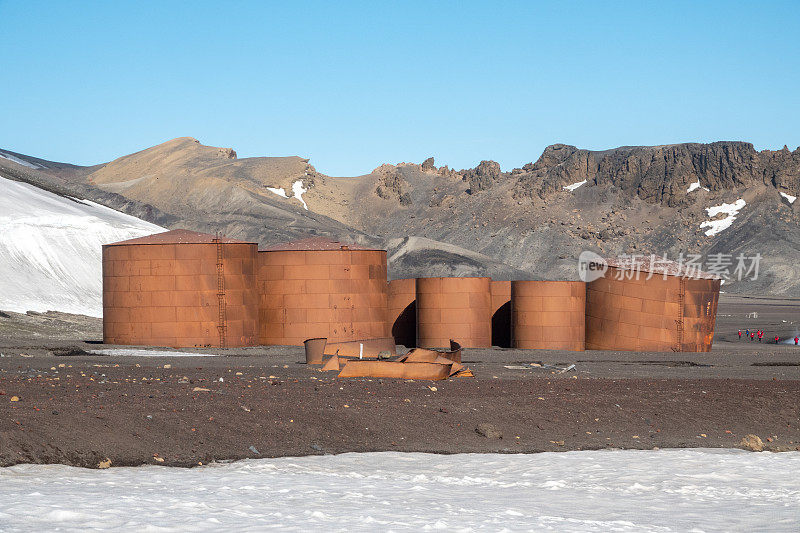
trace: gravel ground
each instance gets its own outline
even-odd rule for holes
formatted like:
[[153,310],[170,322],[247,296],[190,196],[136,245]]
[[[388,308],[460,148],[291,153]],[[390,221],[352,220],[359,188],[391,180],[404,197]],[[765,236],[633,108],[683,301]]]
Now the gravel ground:
[[[94,467],[109,459],[112,465],[164,464],[185,466],[239,458],[389,450],[447,453],[470,452],[528,452],[608,448],[737,447],[745,434],[758,434],[770,450],[792,450],[800,447],[800,349],[793,346],[735,341],[738,326],[789,332],[799,320],[800,304],[794,300],[759,300],[736,298],[722,301],[714,350],[710,353],[571,352],[490,349],[465,351],[464,360],[476,376],[437,382],[339,378],[304,364],[302,347],[264,347],[205,351],[222,357],[185,356],[151,357],[85,355],[92,350],[116,348],[98,344],[99,320],[60,314],[0,316],[0,466],[21,463],[58,463]],[[562,373],[554,367],[563,368],[574,363],[576,369]],[[744,318],[755,309],[760,319]]]

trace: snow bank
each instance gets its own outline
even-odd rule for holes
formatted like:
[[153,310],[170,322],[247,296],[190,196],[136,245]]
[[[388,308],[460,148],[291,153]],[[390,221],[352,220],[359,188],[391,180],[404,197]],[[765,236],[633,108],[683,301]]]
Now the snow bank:
[[[498,454],[468,454],[446,455],[388,452],[253,460],[188,469],[154,466],[92,470],[55,465],[20,465],[0,470],[0,524],[5,532],[35,532],[44,530],[199,531],[261,531],[271,528],[293,531],[476,530],[500,531],[796,531],[800,515],[800,477],[791,474],[800,470],[800,453],[769,453],[689,449],[652,451],[590,451],[520,455]],[[244,451],[251,443],[241,442]]]
[[743,199],[739,199],[731,204],[724,203],[718,206],[714,206],[706,209],[708,216],[712,218],[720,214],[728,215],[721,219],[705,221],[699,225],[701,229],[706,227],[710,228],[705,233],[706,236],[712,236],[717,234],[731,226],[740,210],[747,204]]
[[90,350],[90,353],[94,354],[112,356],[128,356],[151,357],[209,357],[218,356],[218,354],[212,354],[192,352],[173,351],[130,348],[112,349]]
[[40,165],[23,160],[12,155],[4,152],[0,152],[0,158],[8,160],[18,164],[29,168],[36,169],[45,168]]
[[0,178],[0,309],[19,312],[52,310],[96,316],[102,316],[102,286],[101,245],[164,231],[165,229],[90,201],[66,198],[25,183]]
[[795,196],[793,196],[783,192],[780,192],[781,196],[782,196],[791,204],[793,204],[797,197]]
[[577,182],[563,187],[563,189],[567,190],[571,192],[575,190],[580,187],[586,183],[587,183],[587,180],[582,180],[584,181]]

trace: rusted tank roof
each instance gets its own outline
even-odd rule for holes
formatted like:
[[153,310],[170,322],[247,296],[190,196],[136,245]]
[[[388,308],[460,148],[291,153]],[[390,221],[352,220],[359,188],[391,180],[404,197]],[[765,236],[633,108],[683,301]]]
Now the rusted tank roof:
[[[208,244],[215,243],[215,235],[182,229],[173,230],[142,237],[116,242],[105,246],[130,245],[152,245],[175,244]],[[248,242],[221,236],[219,242],[233,244],[255,244]]]
[[330,250],[367,250],[386,251],[382,249],[365,247],[354,243],[345,243],[322,237],[312,237],[309,238],[282,243],[271,246],[261,251],[307,251]]

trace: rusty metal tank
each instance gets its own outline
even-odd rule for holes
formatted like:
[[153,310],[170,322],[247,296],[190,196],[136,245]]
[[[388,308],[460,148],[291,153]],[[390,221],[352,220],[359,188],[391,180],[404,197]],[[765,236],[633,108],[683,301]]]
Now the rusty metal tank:
[[442,348],[450,345],[451,338],[466,348],[491,347],[491,304],[490,277],[472,277],[458,278],[436,277],[434,278],[418,278],[416,282],[417,322],[417,346],[423,348]]
[[388,290],[389,324],[396,344],[402,345],[410,348],[416,346],[416,278],[400,279],[389,281]]
[[106,245],[102,249],[103,283],[103,342],[110,344],[167,346],[172,347],[231,347],[256,345],[258,340],[258,302],[256,287],[257,244],[185,230],[175,230]]
[[586,344],[588,349],[643,351],[681,351],[708,352],[712,347],[720,284],[720,280],[702,273],[693,272],[690,277],[679,265],[657,266],[646,263],[637,267],[638,276],[625,265],[611,264],[602,277],[590,282],[587,288],[586,327]]
[[586,286],[585,282],[565,281],[512,281],[511,286],[511,315],[513,347],[525,349],[551,349],[581,351],[585,350],[585,318]]
[[302,345],[307,338],[324,337],[331,343],[389,336],[388,311],[388,293],[386,251],[316,237],[282,244],[258,252],[259,338],[261,344],[276,345]]
[[492,346],[507,348],[511,347],[511,281],[501,281],[491,280],[490,284],[491,298],[492,305],[491,310]]

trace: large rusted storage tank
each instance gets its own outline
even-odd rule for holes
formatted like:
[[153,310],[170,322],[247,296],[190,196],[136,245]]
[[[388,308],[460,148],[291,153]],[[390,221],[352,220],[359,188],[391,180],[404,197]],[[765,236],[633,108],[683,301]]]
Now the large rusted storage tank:
[[490,278],[484,277],[446,278],[436,277],[434,278],[418,278],[416,284],[417,318],[417,346],[424,348],[444,348],[449,346],[450,339],[457,341],[463,348],[491,347],[491,305]]
[[388,287],[389,324],[391,329],[391,335],[395,338],[395,343],[408,347],[416,347],[416,278],[400,279],[390,281]]
[[702,279],[693,279],[685,275],[685,271],[674,264],[660,267],[645,262],[638,266],[638,275],[621,265],[611,265],[602,277],[590,282],[587,287],[586,330],[586,346],[590,349],[644,351],[690,351],[705,352],[710,351],[713,339],[720,284],[720,280],[702,273],[692,273]]
[[493,280],[490,282],[491,300],[491,324],[492,336],[491,345],[504,348],[511,347],[511,281],[497,281]]
[[302,345],[307,338],[326,337],[330,343],[389,336],[388,313],[388,293],[386,251],[348,244],[317,237],[277,245],[258,253],[258,280],[260,331],[259,336],[261,344],[278,345]]
[[531,349],[552,349],[580,351],[585,350],[585,320],[586,286],[585,282],[565,281],[512,281],[511,288],[512,340],[514,348]]
[[255,277],[257,254],[257,244],[185,230],[174,230],[167,232],[105,245],[102,249],[103,279],[103,322],[104,342],[109,344],[166,346],[171,347],[231,347],[256,345],[258,340],[258,302]]

